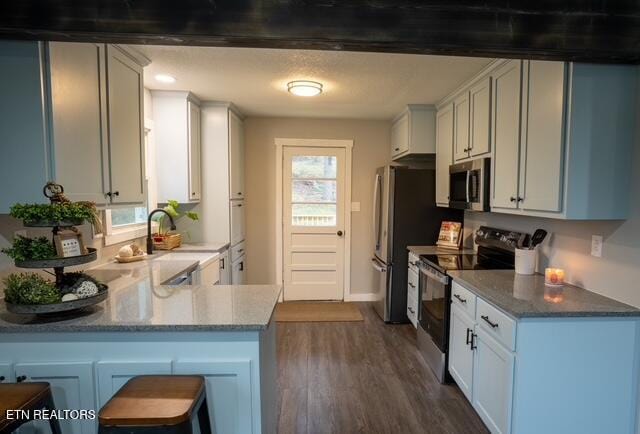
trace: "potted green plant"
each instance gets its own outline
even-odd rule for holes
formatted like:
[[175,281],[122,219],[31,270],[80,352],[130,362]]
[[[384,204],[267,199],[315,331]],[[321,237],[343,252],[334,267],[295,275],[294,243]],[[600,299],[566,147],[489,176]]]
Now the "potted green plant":
[[34,260],[42,260],[51,259],[56,257],[56,251],[52,243],[48,238],[43,236],[35,238],[30,238],[18,235],[14,239],[10,248],[4,248],[0,250],[15,261],[20,262]]
[[96,209],[94,204],[87,202],[65,202],[63,203],[39,204],[15,204],[10,209],[10,215],[15,218],[22,220],[25,226],[38,227],[51,227],[55,226],[66,227],[80,225],[87,221],[95,225],[98,224]]
[[[166,215],[162,214],[157,214],[154,218],[154,220],[158,221],[158,233],[153,234],[154,248],[162,250],[169,250],[181,246],[182,235],[178,233],[170,233],[169,227],[166,223]],[[181,216],[180,209],[180,204],[174,200],[169,200],[166,206],[163,208],[174,220]],[[188,211],[183,214],[192,221],[199,221],[199,216],[196,212]]]

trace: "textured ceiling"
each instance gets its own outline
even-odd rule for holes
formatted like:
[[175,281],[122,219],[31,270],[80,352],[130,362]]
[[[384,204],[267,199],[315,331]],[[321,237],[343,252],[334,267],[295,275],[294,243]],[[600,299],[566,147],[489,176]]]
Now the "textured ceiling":
[[[421,55],[273,49],[155,46],[135,46],[153,62],[145,68],[145,86],[151,89],[189,90],[203,100],[231,101],[246,115],[255,116],[318,117],[345,118],[390,119],[400,112],[406,104],[433,104],[489,63],[492,59]],[[286,91],[286,82],[302,79],[318,81],[324,84],[324,92],[319,96],[311,98],[296,97]],[[153,77],[159,73],[168,73],[178,80],[173,84],[158,83]]]

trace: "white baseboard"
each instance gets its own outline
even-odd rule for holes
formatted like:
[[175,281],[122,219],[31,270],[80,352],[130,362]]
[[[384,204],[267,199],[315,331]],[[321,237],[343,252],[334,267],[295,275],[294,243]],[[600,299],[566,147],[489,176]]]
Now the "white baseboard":
[[375,301],[376,299],[376,294],[374,293],[364,293],[360,294],[356,293],[358,294],[352,294],[346,295],[345,294],[344,301],[351,302],[368,302]]

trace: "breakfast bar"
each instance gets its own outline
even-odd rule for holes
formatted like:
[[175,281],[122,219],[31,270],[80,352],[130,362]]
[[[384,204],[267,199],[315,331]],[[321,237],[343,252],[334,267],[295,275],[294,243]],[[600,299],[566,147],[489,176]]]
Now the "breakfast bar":
[[[145,261],[137,264],[110,265],[87,271],[94,277],[109,284],[109,297],[104,302],[69,317],[51,317],[19,316],[6,311],[4,305],[0,305],[0,375],[8,381],[45,381],[51,384],[57,409],[100,409],[132,376],[148,374],[198,374],[206,377],[210,419],[216,433],[275,433],[276,415],[276,363],[274,311],[281,288],[276,285],[198,285],[170,286],[162,284],[196,265],[188,261]],[[63,433],[92,434],[97,432],[96,420],[73,421],[61,420]],[[38,427],[24,427],[36,432]]]

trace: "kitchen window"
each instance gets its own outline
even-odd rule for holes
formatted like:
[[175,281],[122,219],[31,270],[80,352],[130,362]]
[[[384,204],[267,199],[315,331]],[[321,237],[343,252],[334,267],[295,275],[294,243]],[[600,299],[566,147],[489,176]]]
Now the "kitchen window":
[[337,211],[336,207],[337,169],[337,160],[335,156],[293,156],[292,161],[291,193],[292,221],[292,226],[335,226]]

